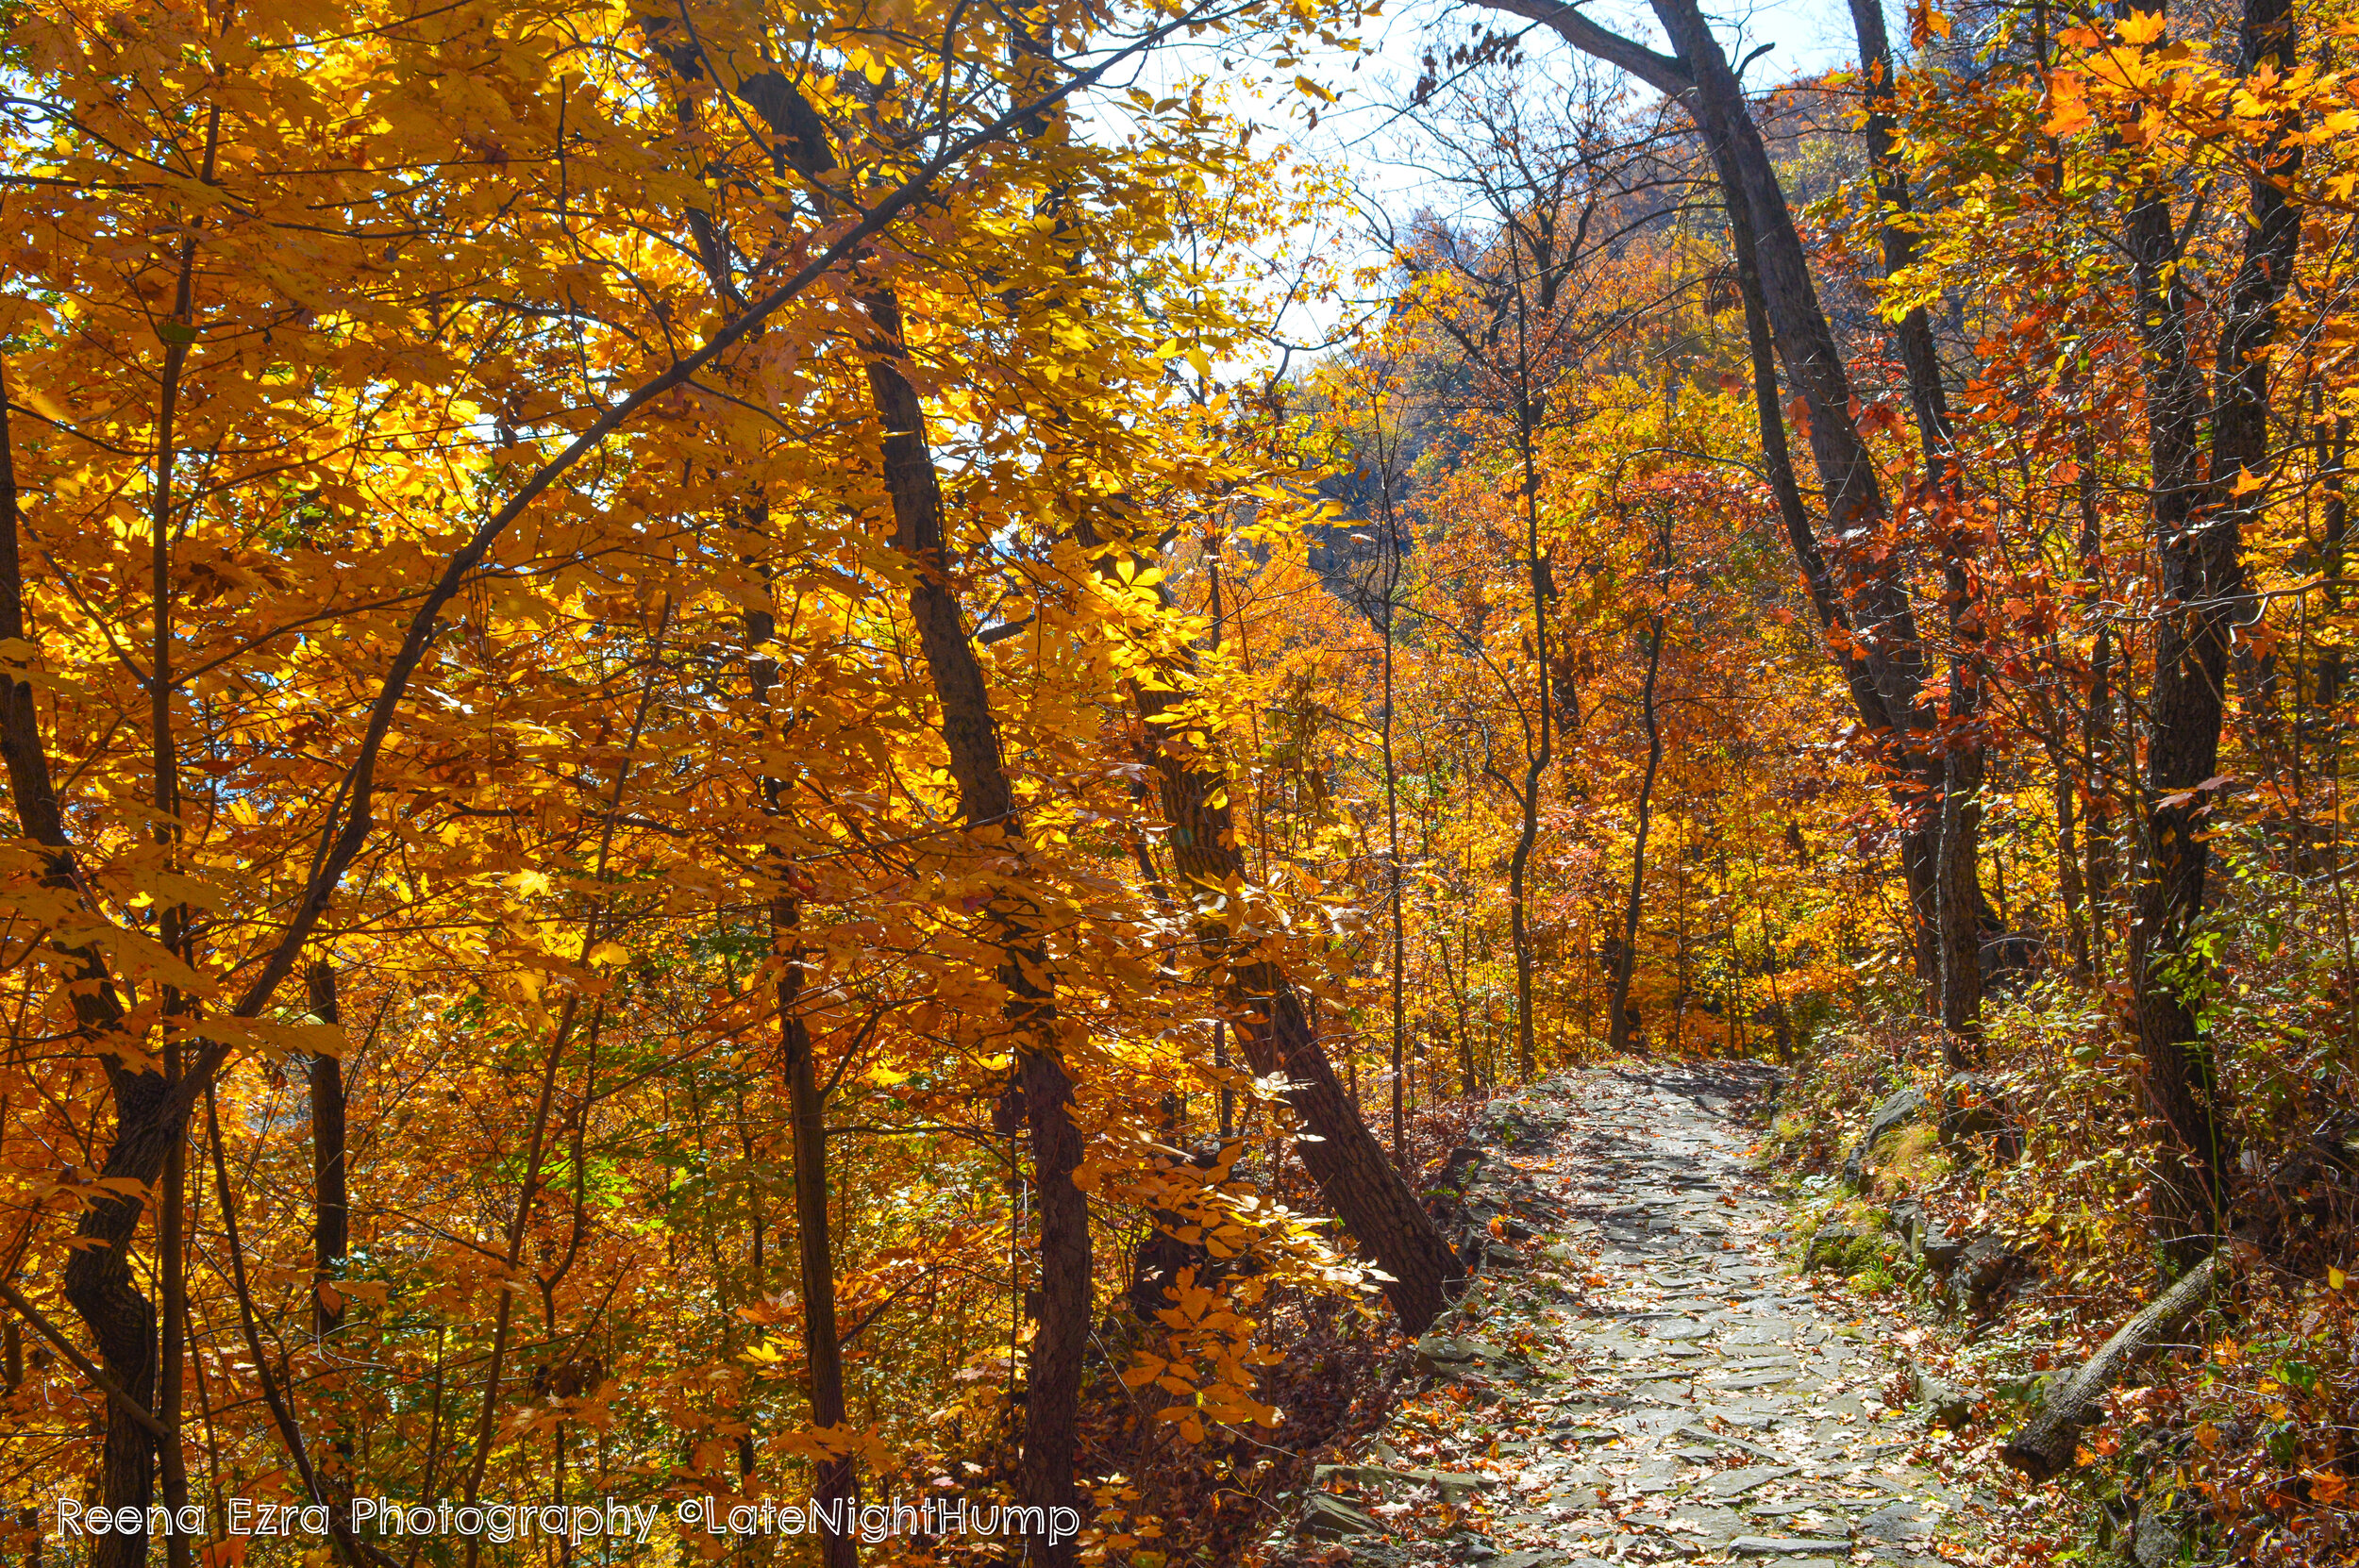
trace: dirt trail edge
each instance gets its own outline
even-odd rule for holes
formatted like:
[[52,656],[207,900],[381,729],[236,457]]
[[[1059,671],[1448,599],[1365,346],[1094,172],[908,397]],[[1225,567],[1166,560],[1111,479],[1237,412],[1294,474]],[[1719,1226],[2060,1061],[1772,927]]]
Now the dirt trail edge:
[[1696,1063],[1604,1068],[1560,1075],[1487,1108],[1479,1130],[1480,1163],[1463,1151],[1449,1176],[1465,1190],[1468,1224],[1488,1254],[1480,1283],[1417,1346],[1417,1370],[1382,1433],[1354,1463],[1327,1465],[1273,1557],[1292,1563],[1480,1563],[1491,1568],[1553,1568],[1679,1560],[1828,1568],[1837,1564],[1928,1565],[1982,1559],[1990,1538],[1979,1499],[1927,1467],[1949,1444],[1902,1404],[1901,1319],[1861,1320],[1856,1306],[1815,1299],[1776,1249],[1784,1214],[1748,1165],[1769,1075],[1747,1063]]

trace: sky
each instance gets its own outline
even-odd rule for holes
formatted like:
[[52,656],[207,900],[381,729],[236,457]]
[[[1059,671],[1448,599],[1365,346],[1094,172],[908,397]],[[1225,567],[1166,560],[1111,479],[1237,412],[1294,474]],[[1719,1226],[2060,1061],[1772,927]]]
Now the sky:
[[[1306,157],[1347,170],[1364,215],[1358,233],[1324,234],[1305,240],[1347,265],[1381,262],[1386,252],[1372,235],[1388,224],[1399,225],[1436,195],[1433,180],[1418,165],[1414,125],[1397,111],[1420,74],[1420,58],[1440,34],[1462,40],[1472,27],[1524,30],[1532,82],[1548,82],[1548,61],[1573,57],[1572,49],[1547,28],[1457,0],[1388,0],[1383,14],[1367,23],[1357,60],[1338,51],[1317,51],[1304,59],[1300,70],[1341,96],[1338,105],[1320,108],[1316,126],[1306,125],[1307,101],[1293,88],[1291,71],[1279,71],[1234,106],[1274,133],[1282,134]],[[1748,84],[1766,85],[1847,63],[1854,53],[1849,12],[1840,0],[1738,0],[1716,12],[1719,33],[1733,60],[1766,43],[1770,49],[1746,71]],[[1582,10],[1602,25],[1662,49],[1664,41],[1644,0],[1593,0]],[[1298,311],[1286,336],[1307,343],[1329,336],[1352,307],[1332,301]],[[1166,80],[1216,67],[1213,50],[1168,50],[1150,69]]]

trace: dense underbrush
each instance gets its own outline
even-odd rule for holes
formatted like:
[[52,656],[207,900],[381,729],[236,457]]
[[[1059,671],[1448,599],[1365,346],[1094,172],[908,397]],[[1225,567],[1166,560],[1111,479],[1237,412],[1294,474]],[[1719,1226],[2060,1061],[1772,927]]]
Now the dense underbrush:
[[[1274,1426],[1205,1424],[1194,1434],[1180,1419],[1181,1407],[1152,1383],[1130,1388],[1111,1354],[1097,1363],[1088,1396],[1084,1433],[1091,1473],[1112,1478],[1097,1491],[1099,1529],[1136,1568],[1238,1563],[1267,1532],[1280,1495],[1303,1492],[1317,1463],[1380,1428],[1390,1412],[1390,1391],[1411,1369],[1408,1345],[1381,1295],[1293,1286],[1271,1289],[1254,1307],[1253,1337],[1268,1359],[1257,1381],[1257,1395],[1279,1415]],[[1405,1164],[1420,1191],[1433,1186],[1452,1149],[1465,1143],[1487,1095],[1441,1102],[1409,1117]],[[1309,1213],[1320,1201],[1297,1159],[1281,1156],[1267,1187],[1275,1201]],[[1116,1349],[1123,1327],[1109,1324],[1103,1352]]]
[[[1992,1005],[1981,1061],[1969,1076],[1946,1070],[1938,1039],[1916,1019],[1870,1010],[1827,1035],[1780,1095],[1765,1153],[1797,1202],[1797,1265],[1849,1276],[1853,1288],[1910,1298],[1933,1328],[1911,1391],[1998,1458],[2005,1437],[2173,1276],[2150,1229],[2156,1131],[2141,1105],[2138,1074],[2109,994],[2049,979]],[[2243,968],[2224,964],[2210,1015],[2241,1150],[2225,1281],[2194,1325],[2109,1394],[2103,1419],[2083,1432],[2076,1469],[2052,1491],[2024,1484],[2018,1553],[2027,1560],[2227,1561],[2301,1565],[2359,1560],[2359,1349],[2354,1349],[2354,1167],[2359,1150],[2337,1109],[2351,1103],[2347,1053],[2304,1031],[2300,1006],[2267,1010],[2253,999],[2282,944]]]

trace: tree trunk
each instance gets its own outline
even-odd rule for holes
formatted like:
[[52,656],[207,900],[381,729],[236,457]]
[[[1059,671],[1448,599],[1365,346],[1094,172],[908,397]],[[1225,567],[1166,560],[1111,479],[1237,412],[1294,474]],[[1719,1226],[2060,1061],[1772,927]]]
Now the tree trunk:
[[[102,1373],[142,1410],[154,1403],[159,1346],[155,1308],[133,1281],[127,1250],[144,1207],[138,1199],[101,1193],[76,1225],[77,1244],[64,1266],[63,1293],[91,1333]],[[82,947],[66,954],[75,966],[70,994],[86,1044],[106,1070],[116,1113],[116,1131],[99,1176],[154,1182],[165,1172],[173,1148],[186,1137],[190,1101],[157,1072],[133,1072],[105,1047],[106,1036],[123,1027],[124,1009],[97,951]],[[78,903],[78,878],[40,731],[32,686],[0,676],[0,751],[4,751],[13,804],[23,836],[43,847],[43,885]],[[118,1400],[109,1399],[99,1480],[100,1499],[108,1507],[142,1510],[142,1523],[135,1532],[103,1536],[92,1543],[90,1568],[135,1568],[145,1560],[144,1511],[153,1502],[155,1440],[145,1426]],[[0,640],[31,640],[25,609],[18,495],[6,415],[5,383],[0,381]]]
[[[1983,782],[1983,759],[1978,743],[1962,742],[1942,759],[1938,845],[1935,874],[1938,906],[1940,1000],[1945,1062],[1954,1071],[1969,1068],[1978,1060],[1983,992],[1980,965],[1980,931],[1983,897],[1978,876],[1980,805],[1975,798]],[[1951,722],[1960,717],[1953,708]]]
[[[2100,621],[2094,639],[2081,724],[2081,776],[2086,791],[2082,830],[2086,860],[2085,885],[2089,944],[2088,975],[2092,979],[2107,965],[2110,943],[2110,910],[2116,866],[2112,802],[2116,777],[2128,772],[2116,767],[2114,727],[2111,721],[2113,635],[2111,625]],[[2086,593],[2101,600],[2105,569],[2100,519],[2097,504],[2096,441],[2085,420],[2076,439],[2076,456],[2081,469],[2076,487],[2082,524],[2076,548],[2077,567]]]
[[[787,1092],[796,1227],[798,1290],[803,1309],[806,1376],[811,1424],[839,1439],[846,1436],[842,1359],[833,1275],[825,1114],[827,1098],[817,1084],[812,1043],[799,1003],[804,979],[798,902],[780,892],[769,899],[770,943],[779,967],[774,996],[780,1038],[780,1075]],[[756,607],[745,614],[750,690],[767,733],[766,709],[778,676],[774,660],[754,652],[775,637],[774,611]],[[814,1495],[824,1506],[851,1507],[859,1500],[856,1463],[846,1455],[821,1460],[814,1465]],[[856,1537],[848,1530],[822,1532],[820,1549],[824,1568],[859,1568]],[[785,785],[766,776],[760,781],[765,811],[776,814],[782,805]],[[750,1447],[742,1450],[741,1462],[750,1468]],[[788,867],[774,863],[771,869],[782,878]],[[757,1254],[761,1233],[755,1229]]]
[[2075,976],[2085,983],[2092,977],[2092,954],[2088,901],[2075,829],[2075,807],[2077,793],[2064,743],[2058,738],[2048,746],[2053,779],[2052,799],[2056,821],[2055,850],[2060,899],[2067,930]]
[[[164,1503],[175,1522],[166,1534],[167,1568],[189,1568],[192,1556],[190,1537],[176,1526],[179,1511],[190,1503],[189,1481],[181,1441],[185,1365],[188,1345],[186,1141],[170,1150],[159,1194],[157,1250],[161,1299],[160,1339],[156,1414],[166,1434],[157,1444]],[[186,1061],[180,1042],[167,1042],[166,1073],[168,1080],[180,1077]]]
[[[1073,1181],[1082,1159],[1082,1140],[1072,1116],[1072,1082],[1060,1052],[1057,1014],[1044,949],[1032,928],[1035,913],[1019,894],[1002,892],[988,911],[1002,948],[1001,978],[1016,1061],[1013,1081],[1030,1128],[1039,1231],[1040,1320],[1028,1360],[1022,1485],[1026,1503],[1046,1510],[1079,1508],[1076,1476],[1079,1384],[1091,1317],[1090,1236],[1086,1196]],[[942,733],[966,828],[978,842],[1023,852],[1026,834],[1005,767],[983,670],[948,578],[940,482],[927,443],[923,403],[901,367],[908,358],[899,304],[889,289],[868,288],[855,299],[868,319],[866,375],[879,425],[879,469],[895,515],[894,545],[916,565],[909,603],[938,704]],[[836,162],[824,121],[783,75],[763,71],[736,84],[735,94],[763,118],[790,161],[824,205]],[[1069,1539],[1040,1542],[1043,1561],[1064,1568],[1077,1561],[1077,1543]],[[683,47],[673,63],[692,78],[701,67],[699,55]]]
[[1525,343],[1525,314],[1519,262],[1516,311],[1518,352],[1517,424],[1530,595],[1532,613],[1532,648],[1539,689],[1534,705],[1538,718],[1538,739],[1527,759],[1519,799],[1522,822],[1511,862],[1511,926],[1516,965],[1518,1068],[1525,1082],[1538,1074],[1534,997],[1535,966],[1529,906],[1530,861],[1536,844],[1541,782],[1551,760],[1553,731],[1549,620],[1554,596],[1537,515],[1538,478],[1529,358]]
[[[2349,509],[2345,473],[2353,424],[2347,414],[2322,422],[2317,435],[2317,466],[2321,477],[2323,535],[2319,569],[2325,583],[2323,593],[2330,614],[2340,613],[2344,598],[2342,576],[2348,533]],[[2344,650],[2338,642],[2323,649],[2316,680],[2317,701],[2321,711],[2328,713],[2339,702],[2344,683]]]
[[[2207,401],[2187,337],[2187,292],[2178,271],[2179,241],[2167,190],[2141,189],[2128,212],[2128,238],[2147,359],[2153,543],[2162,578],[2146,776],[2146,842],[2133,899],[2131,970],[2149,1097],[2175,1146],[2157,1184],[2157,1218],[2165,1240],[2183,1259],[2201,1255],[2205,1237],[2224,1231],[2234,1139],[2220,1118],[2219,1087],[2210,1046],[2184,997],[2194,928],[2204,909],[2208,848],[2201,835],[2217,763],[2229,649],[2244,582],[2239,536],[2250,505],[2235,487],[2242,476],[2265,480],[2267,475],[2267,365],[2256,358],[2275,336],[2276,309],[2296,260],[2300,228],[2285,190],[2298,167],[2300,145],[2284,128],[2271,141],[2267,168],[2250,179],[2242,263],[2231,286],[2217,349],[2208,485],[2200,475],[2199,425]],[[2241,68],[2294,68],[2292,0],[2246,0],[2241,25]]]
[[[1383,718],[1380,733],[1381,759],[1384,776],[1387,840],[1387,891],[1390,921],[1391,1123],[1394,1159],[1399,1164],[1406,1160],[1405,1125],[1406,1017],[1405,995],[1405,911],[1403,908],[1397,777],[1393,741],[1395,712],[1394,670],[1396,618],[1392,596],[1397,567],[1388,571],[1382,634]],[[1389,515],[1386,522],[1388,553],[1397,548]]]
[[[1657,83],[1684,101],[1712,150],[1732,222],[1742,213],[1741,238],[1749,242],[1765,323],[1806,413],[1806,435],[1824,493],[1829,529],[1836,541],[1871,540],[1885,526],[1886,509],[1871,456],[1856,425],[1848,374],[1810,275],[1808,259],[1776,173],[1724,53],[1695,0],[1653,0],[1653,9],[1681,57],[1673,71]],[[1931,747],[1932,716],[1923,706],[1927,663],[1904,585],[1891,566],[1862,563],[1849,601],[1850,645],[1866,680],[1852,679],[1856,703],[1863,684],[1872,687],[1878,701],[1860,704],[1865,726],[1882,736],[1896,769],[1925,796],[1944,792],[1944,768]],[[1938,822],[1904,805],[1903,865],[1908,876],[1920,972],[1940,975],[1942,936]]]
[[1643,898],[1647,844],[1651,816],[1651,798],[1664,751],[1656,702],[1657,681],[1665,631],[1664,615],[1658,610],[1651,619],[1648,666],[1642,694],[1643,710],[1648,742],[1648,760],[1638,797],[1631,876],[1624,912],[1623,927],[1614,973],[1609,1013],[1610,1049],[1617,1055],[1631,1049],[1633,1022],[1629,1002]]
[[[314,1185],[315,1329],[325,1339],[340,1328],[343,1315],[341,1301],[331,1307],[326,1291],[332,1291],[348,1253],[349,1230],[346,1158],[346,1102],[340,1059],[324,1053],[313,1056],[308,1064]],[[325,959],[314,960],[307,970],[308,1001],[311,1014],[326,1025],[341,1024],[336,971]]]
[[[803,975],[798,937],[799,910],[793,899],[781,896],[771,900],[772,942],[782,962],[776,996],[792,1131],[793,1186],[796,1212],[799,1287],[805,1325],[804,1344],[812,1424],[836,1438],[847,1438],[842,1357],[835,1299],[828,1206],[829,1191],[825,1120],[826,1099],[817,1083],[811,1040],[798,1006]],[[815,1494],[822,1504],[853,1505],[858,1501],[854,1460],[846,1454],[821,1461],[816,1467]],[[826,1568],[857,1568],[860,1554],[852,1532],[825,1532],[821,1557]]]
[[[321,1052],[307,1061],[313,1172],[314,1332],[325,1345],[341,1328],[344,1316],[341,1295],[335,1294],[349,1250],[349,1212],[347,1184],[346,1101],[340,1059]],[[326,959],[315,959],[305,970],[310,1012],[322,1023],[339,1026],[341,1019],[336,970]],[[351,1424],[341,1417],[334,1422],[332,1446],[341,1463],[332,1482],[341,1493],[349,1488],[354,1449]],[[174,1365],[168,1352],[163,1370],[168,1404],[176,1404]],[[167,1346],[174,1306],[172,1292],[166,1292]],[[168,1466],[165,1478],[167,1497],[174,1489]]]
[[[1026,1501],[1046,1510],[1079,1508],[1076,1476],[1080,1375],[1091,1325],[1091,1244],[1086,1196],[1073,1179],[1082,1160],[1082,1141],[1072,1113],[1072,1082],[1058,1047],[1058,1019],[1044,949],[1031,928],[1035,914],[1020,894],[1002,892],[991,909],[1005,956],[1000,973],[1017,1059],[1015,1077],[1029,1127],[1039,1230],[1040,1322],[1028,1359],[1023,1479]],[[998,841],[1021,852],[1025,831],[1005,769],[983,672],[947,578],[939,480],[925,442],[923,405],[899,366],[906,356],[896,301],[877,291],[861,301],[874,326],[867,375],[882,429],[882,467],[897,523],[895,544],[917,564],[910,605],[939,701],[943,734],[967,829],[981,842]],[[1043,1560],[1062,1568],[1078,1560],[1076,1542],[1042,1542]]]
[[[1972,651],[1981,640],[1969,595],[1970,534],[1955,520],[1959,473],[1939,359],[1927,310],[1917,306],[1900,319],[1894,330],[1918,438],[1925,479],[1919,500],[1930,509],[1941,550],[1951,642],[1949,699],[1938,750],[1939,793],[1937,845],[1933,871],[1935,959],[1946,1059],[1954,1070],[1970,1066],[1979,1053],[1983,983],[1980,962],[1980,926],[1983,904],[1977,877],[1981,809],[1975,798],[1984,773],[1978,722],[1979,673]],[[1862,127],[1882,214],[1881,245],[1887,278],[1915,264],[1916,249],[1914,233],[1904,221],[1911,201],[1895,146],[1892,113],[1894,69],[1880,0],[1850,0],[1864,81],[1865,118]]]
[[1939,976],[1938,813],[1923,810],[1923,800],[1942,792],[1944,769],[1931,747],[1931,715],[1924,709],[1925,657],[1904,584],[1892,567],[1862,562],[1848,598],[1836,586],[1791,475],[1770,354],[1782,359],[1825,497],[1830,533],[1838,542],[1871,540],[1884,528],[1886,509],[1871,456],[1857,427],[1848,374],[1810,275],[1809,261],[1777,175],[1727,58],[1695,0],[1651,0],[1677,57],[1661,55],[1549,0],[1479,0],[1483,5],[1548,25],[1576,47],[1652,85],[1688,109],[1713,158],[1728,211],[1753,355],[1756,401],[1770,477],[1804,580],[1865,728],[1884,744],[1897,773],[1915,950],[1922,978]]
[[[1257,958],[1239,959],[1231,948],[1228,923],[1246,870],[1235,841],[1227,776],[1215,758],[1190,745],[1163,716],[1187,699],[1193,662],[1182,649],[1173,677],[1158,689],[1133,684],[1147,763],[1156,771],[1180,890],[1191,900],[1197,938],[1234,1012],[1237,1043],[1257,1076],[1280,1075],[1288,1085],[1282,1095],[1311,1135],[1296,1145],[1304,1167],[1360,1249],[1393,1277],[1384,1288],[1406,1331],[1419,1335],[1430,1325],[1464,1283],[1465,1270],[1401,1173],[1371,1132],[1316,1039],[1299,993],[1276,964]],[[1105,548],[1086,518],[1078,531],[1086,549]],[[1107,548],[1103,569],[1111,571],[1113,549]]]

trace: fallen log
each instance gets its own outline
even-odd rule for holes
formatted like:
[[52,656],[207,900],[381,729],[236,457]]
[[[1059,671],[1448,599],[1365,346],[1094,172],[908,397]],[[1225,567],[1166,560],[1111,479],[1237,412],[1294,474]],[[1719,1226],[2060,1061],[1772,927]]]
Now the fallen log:
[[2172,1340],[2207,1302],[2223,1265],[2217,1250],[2124,1325],[2078,1372],[2053,1389],[2042,1408],[2010,1438],[2000,1452],[2005,1460],[2034,1481],[2047,1481],[2075,1467],[2081,1433],[2102,1418],[2104,1395],[2123,1377]]

